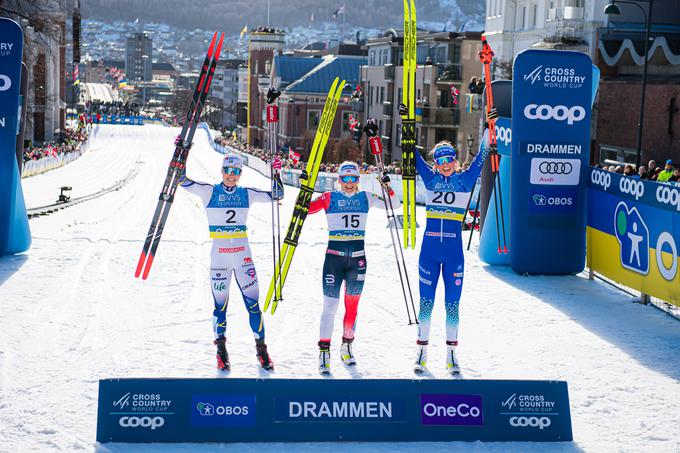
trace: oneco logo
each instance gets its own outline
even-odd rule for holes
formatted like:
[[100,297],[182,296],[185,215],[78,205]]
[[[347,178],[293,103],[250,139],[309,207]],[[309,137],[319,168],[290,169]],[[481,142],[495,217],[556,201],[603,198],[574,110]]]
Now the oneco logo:
[[144,416],[140,417],[136,416],[124,416],[119,419],[119,425],[124,428],[135,428],[139,427],[144,428],[150,428],[152,431],[163,426],[165,422],[163,417],[157,416],[153,417],[149,416]]
[[591,182],[595,185],[602,187],[606,192],[611,185],[611,174],[604,171],[596,170],[591,173]]
[[529,119],[547,120],[552,119],[559,121],[567,121],[567,124],[571,125],[575,122],[582,121],[586,116],[586,112],[584,108],[580,106],[566,107],[568,106],[559,105],[554,107],[546,104],[541,105],[533,104],[528,104],[524,109],[524,116]]
[[549,417],[545,416],[540,417],[532,416],[514,416],[509,419],[509,424],[514,427],[529,427],[538,428],[541,430],[550,426],[551,426],[551,421]]
[[622,193],[630,194],[637,200],[644,195],[645,188],[643,183],[639,180],[628,177],[622,177],[619,184],[619,188]]
[[423,408],[423,414],[429,417],[437,416],[444,417],[454,417],[458,416],[463,417],[477,417],[482,413],[478,407],[471,407],[467,404],[463,403],[457,405],[445,406],[443,405],[439,406],[432,403],[426,403]]
[[0,92],[2,91],[6,91],[10,89],[12,85],[11,79],[7,76],[2,74],[0,74]]

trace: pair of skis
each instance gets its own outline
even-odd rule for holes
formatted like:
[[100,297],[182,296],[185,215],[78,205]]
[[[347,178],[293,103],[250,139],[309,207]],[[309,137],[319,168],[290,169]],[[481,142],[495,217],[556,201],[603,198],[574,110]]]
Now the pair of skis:
[[272,222],[272,254],[275,272],[273,277],[275,288],[275,293],[278,298],[282,298],[281,265],[280,250],[281,252],[280,215],[279,199],[274,199],[273,194],[275,193],[277,180],[280,182],[280,174],[281,166],[276,154],[277,148],[276,125],[279,121],[278,108],[275,101],[280,97],[281,92],[271,85],[267,94],[267,102],[266,113],[269,137],[270,163],[271,190],[272,196],[271,204]]
[[409,325],[413,324],[411,312],[416,324],[418,324],[418,320],[403,251],[401,245],[401,240],[399,236],[399,227],[397,223],[393,204],[389,192],[383,183],[383,179],[386,175],[382,153],[383,152],[381,139],[378,135],[378,127],[374,120],[369,119],[363,129],[368,138],[371,151],[374,157],[381,181],[381,190],[388,221],[388,229],[389,229],[394,253],[406,308]]
[[300,176],[301,186],[294,208],[292,218],[285,237],[268,291],[264,305],[265,312],[271,307],[271,313],[274,314],[281,299],[281,290],[285,283],[290,265],[299,240],[302,228],[308,212],[320,165],[327,142],[330,135],[340,97],[342,93],[346,82],[336,77],[328,93],[320,121],[306,167]]
[[185,171],[187,158],[192,142],[211,84],[224,39],[224,34],[220,34],[218,42],[218,33],[215,32],[209,46],[207,54],[202,66],[198,82],[193,94],[191,102],[181,131],[175,142],[175,148],[151,223],[135,272],[135,278],[147,279],[162,235],[177,188]]
[[[498,253],[508,253],[505,226],[502,194],[501,187],[502,186],[499,173],[500,165],[500,156],[497,151],[497,141],[495,127],[496,119],[499,117],[494,104],[491,82],[491,78],[490,65],[494,57],[494,53],[486,40],[485,36],[482,36],[482,49],[479,53],[480,62],[484,65],[486,108],[486,118],[488,126],[488,141],[490,149],[490,157],[492,169],[493,185],[493,193],[496,213],[496,226],[498,246]],[[473,234],[475,225],[476,213],[475,213],[471,234]]]
[[404,12],[403,66],[403,78],[402,101],[399,110],[402,117],[402,162],[403,208],[404,248],[415,248],[416,240],[416,196],[415,181],[416,177],[415,162],[416,142],[415,107],[415,93],[417,49],[416,9],[414,0],[403,0]]

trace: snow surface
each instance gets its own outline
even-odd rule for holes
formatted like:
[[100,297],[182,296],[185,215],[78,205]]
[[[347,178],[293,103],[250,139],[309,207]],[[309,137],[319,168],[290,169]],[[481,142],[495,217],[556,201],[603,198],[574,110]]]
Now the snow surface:
[[[102,126],[91,151],[70,165],[23,181],[28,207],[54,201],[62,184],[73,185],[73,196],[96,192],[138,167],[140,173],[120,190],[32,221],[33,246],[27,254],[0,258],[0,451],[194,452],[236,448],[235,445],[161,445],[95,444],[98,379],[116,377],[216,377],[211,326],[212,301],[208,279],[210,241],[200,201],[179,190],[149,280],[136,280],[133,273],[171,154],[176,129],[150,126]],[[458,448],[474,451],[680,451],[680,323],[658,311],[632,302],[631,297],[585,277],[522,277],[505,268],[482,265],[474,252],[466,253],[466,276],[461,307],[460,358],[466,378],[556,379],[569,381],[574,443],[470,443],[237,445],[241,451],[333,451],[339,448],[364,451],[447,451]],[[370,213],[366,240],[368,273],[360,308],[355,350],[359,365],[352,369],[340,365],[334,352],[333,378],[411,378],[416,330],[408,326],[383,212]],[[276,366],[275,378],[317,378],[317,336],[322,297],[321,271],[327,234],[324,215],[309,216],[277,314],[265,316],[268,344]],[[234,377],[267,377],[258,367],[244,307],[234,284],[228,314],[228,344]],[[264,293],[272,275],[270,205],[255,205],[250,211],[249,236],[260,278],[260,291]],[[188,165],[189,177],[205,181],[218,181],[221,156],[210,149],[205,134],[199,131]],[[429,364],[433,377],[446,379],[442,292],[434,312]],[[266,189],[269,181],[250,169],[245,169],[242,184]],[[287,224],[297,190],[288,188],[281,212]],[[405,252],[413,285],[417,283],[417,250]],[[339,347],[341,308],[336,319],[335,347]]]

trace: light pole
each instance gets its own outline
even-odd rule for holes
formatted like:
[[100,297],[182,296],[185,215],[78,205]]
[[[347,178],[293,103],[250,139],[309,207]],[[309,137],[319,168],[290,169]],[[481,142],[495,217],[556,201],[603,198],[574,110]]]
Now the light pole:
[[[645,35],[644,58],[640,109],[637,133],[636,166],[636,170],[639,169],[641,162],[641,149],[643,133],[643,123],[645,103],[645,97],[647,77],[648,56],[649,46],[649,39],[651,24],[653,0],[638,0],[634,1],[622,0],[612,0],[612,2],[605,7],[604,12],[607,15],[620,15],[620,10],[616,3],[623,3],[635,5],[641,10],[645,18]],[[649,3],[647,12],[637,2]]]

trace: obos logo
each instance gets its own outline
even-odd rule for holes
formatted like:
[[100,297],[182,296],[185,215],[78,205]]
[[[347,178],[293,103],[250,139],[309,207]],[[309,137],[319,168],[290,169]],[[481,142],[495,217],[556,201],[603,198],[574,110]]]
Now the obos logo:
[[591,174],[591,183],[598,186],[602,187],[606,192],[611,185],[611,174],[607,172],[599,170],[593,170]]
[[12,84],[11,80],[8,76],[1,74],[0,75],[0,92],[9,90],[11,88]]
[[548,120],[553,119],[557,121],[566,121],[569,126],[577,122],[582,121],[586,116],[586,112],[584,108],[580,106],[566,107],[568,106],[560,105],[554,107],[546,104],[541,105],[533,104],[528,104],[524,109],[524,116],[529,119],[534,120]]
[[649,274],[649,230],[636,207],[629,209],[625,202],[621,201],[617,206],[614,215],[614,226],[615,234],[620,245],[620,260],[623,267],[634,272],[645,275]]
[[644,195],[645,188],[643,182],[639,180],[628,177],[621,177],[619,184],[619,188],[622,193],[630,194],[637,200]]
[[677,188],[673,188],[669,186],[664,185],[657,188],[656,193],[656,198],[658,202],[676,207],[677,210],[680,211],[680,192]]
[[512,139],[512,132],[511,128],[501,127],[496,127],[496,137],[497,141],[502,142],[503,142],[505,146],[508,146]]

